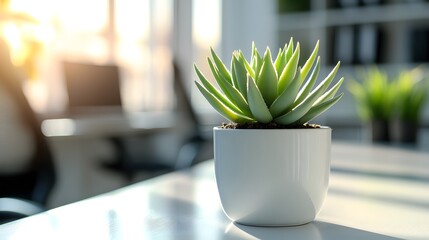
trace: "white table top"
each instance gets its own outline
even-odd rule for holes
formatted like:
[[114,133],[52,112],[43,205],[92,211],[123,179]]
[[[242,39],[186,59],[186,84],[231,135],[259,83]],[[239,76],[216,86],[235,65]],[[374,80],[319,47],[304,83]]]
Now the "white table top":
[[112,113],[92,114],[80,115],[82,116],[65,117],[46,119],[42,121],[42,131],[45,136],[50,137],[103,137],[116,136],[146,133],[150,133],[154,131],[167,130],[171,130],[178,119],[175,113],[171,111],[167,112],[159,112],[126,112],[122,113],[116,112]]
[[332,168],[329,191],[323,207],[315,221],[305,225],[293,227],[278,227],[266,228],[237,225],[229,221],[222,211],[215,183],[212,160],[202,163],[190,170],[168,174],[154,179],[139,183],[99,196],[51,210],[45,213],[0,226],[0,239],[393,239],[397,238],[414,239],[429,239],[429,154],[378,146],[366,146],[341,143],[334,143],[332,149]]

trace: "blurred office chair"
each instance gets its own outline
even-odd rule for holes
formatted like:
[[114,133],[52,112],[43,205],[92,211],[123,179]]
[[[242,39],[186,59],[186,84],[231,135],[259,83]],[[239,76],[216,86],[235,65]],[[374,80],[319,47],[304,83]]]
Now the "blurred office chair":
[[188,167],[195,163],[202,149],[204,144],[207,140],[204,133],[203,134],[202,125],[198,117],[192,106],[192,104],[189,95],[186,90],[186,85],[183,78],[179,65],[177,61],[173,61],[173,69],[174,87],[176,95],[177,103],[177,110],[184,114],[186,123],[191,126],[183,143],[182,144],[177,157],[175,165],[175,169],[179,169]]
[[[63,61],[62,65],[64,78],[68,97],[68,114],[72,117],[78,117],[105,114],[123,114],[120,85],[120,70],[118,66],[114,64],[107,64],[103,65],[77,62]],[[116,155],[113,162],[102,162],[103,166],[109,169],[122,168],[123,163],[129,158],[126,149],[126,144],[123,136],[112,136],[102,140],[107,140],[113,147],[116,151]]]
[[[173,61],[173,79],[177,102],[177,112],[185,117],[186,123],[192,126],[190,131],[173,131],[165,136],[159,136],[165,133],[134,137],[126,136],[113,136],[107,139],[113,145],[116,155],[114,160],[109,162],[105,161],[102,164],[103,168],[122,174],[128,181],[132,181],[138,173],[144,172],[157,175],[183,168],[189,167],[194,162],[203,143],[203,138],[201,137],[198,119],[192,108],[188,95],[186,91],[179,67],[177,63]],[[69,110],[72,114],[76,112],[83,112],[79,109],[85,109],[96,110],[96,107],[111,106],[119,106],[118,109],[122,109],[120,93],[120,79],[119,68],[114,65],[96,65],[80,63],[64,62],[63,65],[65,80],[69,97]],[[153,146],[161,137],[165,137],[180,146],[178,152],[174,154],[173,159],[165,159],[160,152],[157,152]],[[142,152],[144,153],[136,156],[135,152]]]
[[[205,141],[201,130],[199,121],[197,116],[193,109],[177,62],[173,61],[173,80],[177,103],[176,113],[182,116],[185,124],[191,127],[185,127],[181,125],[176,128],[184,128],[177,131],[177,129],[165,134],[165,139],[174,139],[172,142],[176,141],[179,149],[173,154],[172,159],[163,159],[159,153],[149,153],[149,151],[156,151],[151,147],[150,141],[154,142],[156,137],[162,137],[156,134],[152,136],[145,136],[144,142],[138,141],[138,139],[134,139],[139,144],[140,148],[149,148],[146,155],[139,157],[131,156],[130,143],[127,139],[116,138],[112,139],[116,147],[117,157],[116,161],[107,165],[108,168],[122,174],[131,182],[137,174],[144,172],[151,172],[157,175],[189,167],[195,162]],[[166,143],[164,149],[173,148],[175,146],[168,146]]]
[[44,207],[35,202],[23,199],[13,198],[0,198],[0,224],[2,224],[13,221],[39,213],[44,211]]
[[[26,200],[29,204],[34,203],[34,207],[43,210],[40,206],[45,207],[56,180],[54,161],[45,136],[41,133],[40,123],[23,93],[21,87],[21,79],[15,67],[11,64],[8,49],[4,42],[0,41],[0,81],[1,107],[2,114],[0,119],[0,123],[3,129],[16,129],[16,133],[9,135],[3,132],[0,135],[1,146],[8,149],[0,149],[0,166],[2,166],[0,173],[0,198],[17,198],[16,203],[21,199]],[[10,146],[18,137],[21,142],[16,144],[16,148],[12,149]],[[7,212],[5,208],[0,210],[0,217]],[[11,209],[7,214],[12,214],[15,210]],[[16,217],[20,216],[18,211]]]
[[[120,70],[118,66],[113,64],[105,65],[63,61],[63,72],[69,99],[68,112],[72,117],[77,117],[107,114],[123,114],[120,86]],[[111,136],[105,139],[109,143],[113,146],[116,155],[112,161],[101,160],[103,168],[115,171],[125,175],[127,179],[131,179],[135,168],[152,172],[169,170],[168,166],[157,162],[145,163],[145,162],[137,164],[136,161],[132,161],[132,157],[129,148],[130,136]]]

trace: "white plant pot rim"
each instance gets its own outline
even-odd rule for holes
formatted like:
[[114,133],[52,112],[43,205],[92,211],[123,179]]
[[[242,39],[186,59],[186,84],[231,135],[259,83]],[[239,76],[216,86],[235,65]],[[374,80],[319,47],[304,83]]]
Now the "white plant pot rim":
[[261,131],[270,130],[268,131],[275,130],[283,130],[288,131],[297,130],[302,131],[311,130],[309,131],[318,130],[331,129],[332,131],[331,127],[327,126],[320,125],[316,128],[310,128],[312,127],[306,128],[244,128],[246,129],[238,128],[225,128],[221,126],[217,126],[212,129],[217,130],[225,130],[244,131]]

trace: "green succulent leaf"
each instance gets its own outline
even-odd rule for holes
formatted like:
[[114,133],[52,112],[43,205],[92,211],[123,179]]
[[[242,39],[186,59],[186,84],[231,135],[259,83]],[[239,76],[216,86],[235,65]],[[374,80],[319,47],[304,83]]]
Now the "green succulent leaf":
[[194,65],[195,73],[196,71],[197,75],[199,78],[205,89],[212,94],[216,98],[224,105],[233,111],[237,113],[242,113],[243,111],[241,110],[224,95],[215,87],[209,82],[197,67],[198,66]]
[[326,78],[317,86],[315,90],[312,91],[309,95],[304,101],[289,112],[275,119],[275,122],[286,125],[292,124],[304,116],[310,109],[314,103],[325,91],[329,86],[335,76],[340,64],[339,62],[336,66]]
[[298,96],[293,106],[294,107],[301,103],[308,95],[316,82],[320,69],[320,58],[318,58],[316,62],[316,64],[309,78],[301,89],[298,94]]
[[228,99],[238,107],[239,111],[236,111],[242,114],[250,117],[252,115],[250,111],[249,107],[246,101],[242,95],[239,90],[238,90],[229,82],[221,75],[219,73],[213,65],[209,58],[209,64],[216,79],[219,86],[222,90]]
[[310,70],[313,65],[317,55],[319,47],[319,41],[317,41],[317,42],[314,49],[312,53],[302,68],[301,73],[302,80],[304,80],[307,76]]
[[254,72],[255,78],[254,77],[255,82],[258,82],[258,78],[260,74],[261,69],[263,64],[263,59],[262,59],[256,49],[255,51],[255,55],[252,60],[252,67]]
[[262,95],[259,90],[255,82],[252,78],[248,78],[248,101],[250,109],[255,119],[259,122],[264,123],[268,123],[272,121],[272,117],[264,100]]
[[255,78],[255,72],[248,61],[247,61],[242,52],[243,51],[239,51],[239,55],[238,58],[239,62],[243,64],[245,66],[245,70],[246,69],[248,74],[253,78]]
[[201,84],[199,82],[195,82],[199,90],[215,110],[217,111],[223,116],[232,122],[241,123],[253,121],[253,120],[243,115],[232,110],[223,104],[215,95],[211,93]]
[[323,93],[328,88],[335,76],[340,66],[340,62],[337,63],[337,64],[324,80],[311,92],[308,98],[309,98],[313,95],[311,94],[316,94]]
[[232,84],[231,74],[230,73],[219,57],[216,54],[212,48],[210,48],[211,54],[215,64],[216,64],[216,68],[219,70],[219,74],[228,81]]
[[237,82],[237,87],[245,99],[247,99],[247,74],[246,69],[244,63],[239,60],[238,55],[237,55],[235,56],[234,56],[232,64],[232,76],[235,81],[233,82]]
[[240,109],[240,113],[241,113],[249,117],[252,117],[252,114],[248,105],[246,101],[239,91],[227,82],[225,84],[229,95],[231,96],[230,101],[234,103]]
[[271,53],[269,49],[268,47],[264,55],[263,62],[261,69],[260,74],[258,78],[257,85],[264,99],[267,106],[270,106],[274,101],[277,97],[277,74],[274,66],[272,62]]
[[316,105],[327,100],[328,100],[332,99],[335,95],[337,91],[338,91],[344,80],[344,78],[341,78],[331,89],[326,92],[320,97],[315,101],[314,105]]
[[231,72],[230,70],[231,75],[232,85],[236,88],[238,88],[238,80],[235,74],[235,63],[234,65],[235,57],[235,53],[233,53],[231,61]]
[[286,66],[281,74],[279,78],[277,90],[277,93],[280,94],[285,90],[293,79],[295,75],[298,65],[299,58],[300,54],[300,46],[298,42],[295,50],[292,56],[286,65]]
[[228,99],[232,99],[233,98],[230,94],[230,92],[228,89],[227,83],[231,83],[222,76],[224,75],[221,75],[219,69],[215,66],[210,58],[208,58],[208,62],[212,73],[218,85],[222,91],[226,96]]
[[254,74],[254,79],[257,84],[258,82],[258,80],[263,63],[263,59],[260,55],[256,47],[256,46],[255,42],[252,42],[252,57],[251,66],[253,70]]
[[276,69],[277,75],[280,76],[282,72],[282,71],[286,65],[287,61],[286,58],[286,54],[287,44],[285,44],[284,48],[279,50],[279,52],[277,56],[274,64]]
[[272,117],[277,117],[281,115],[286,113],[292,109],[294,101],[298,92],[299,88],[301,85],[301,79],[300,81],[301,76],[300,71],[301,73],[301,69],[299,68],[296,73],[294,78],[288,88],[286,88],[283,92],[273,103],[269,108],[270,113],[271,112]]
[[296,122],[296,125],[301,125],[306,123],[310,121],[321,114],[327,110],[335,104],[342,98],[343,94],[342,92],[341,94],[340,94],[334,98],[330,99],[315,105],[300,119]]

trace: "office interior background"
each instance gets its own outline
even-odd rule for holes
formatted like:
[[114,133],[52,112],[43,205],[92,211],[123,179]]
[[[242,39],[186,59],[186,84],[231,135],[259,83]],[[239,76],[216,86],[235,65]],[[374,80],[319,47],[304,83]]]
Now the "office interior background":
[[[179,108],[173,81],[173,60],[178,65],[185,83],[185,90],[202,125],[209,129],[225,120],[214,111],[196,89],[194,82],[197,78],[193,70],[194,63],[209,77],[210,71],[207,62],[211,47],[227,62],[233,50],[240,49],[249,57],[252,41],[262,50],[268,45],[273,51],[280,48],[292,37],[301,43],[301,56],[308,56],[319,39],[322,75],[339,60],[343,63],[337,76],[345,76],[346,82],[340,91],[345,93],[343,100],[325,114],[317,119],[317,123],[333,127],[333,140],[371,143],[366,122],[359,119],[354,98],[347,88],[347,79],[355,78],[357,71],[376,65],[390,75],[419,66],[425,73],[429,55],[429,2],[421,0],[268,0],[212,1],[194,0],[136,0],[132,1],[112,0],[42,0],[36,1],[14,0],[1,0],[0,5],[0,35],[9,48],[11,61],[21,72],[23,77],[21,85],[25,95],[34,111],[41,120],[65,117],[69,103],[69,98],[64,77],[63,61],[103,65],[118,65],[120,72],[120,91],[123,111],[127,113],[137,112],[170,111]],[[98,168],[96,161],[114,156],[114,149],[105,139],[93,137],[59,137],[49,136],[49,129],[43,129],[52,149],[59,177],[49,201],[48,207],[59,206],[123,186],[128,183],[121,175]],[[425,104],[417,143],[407,148],[429,149],[429,106]],[[137,140],[133,149],[143,162],[147,146]],[[161,139],[156,148],[169,152],[169,142]],[[211,158],[212,154],[208,146],[200,160]]]

